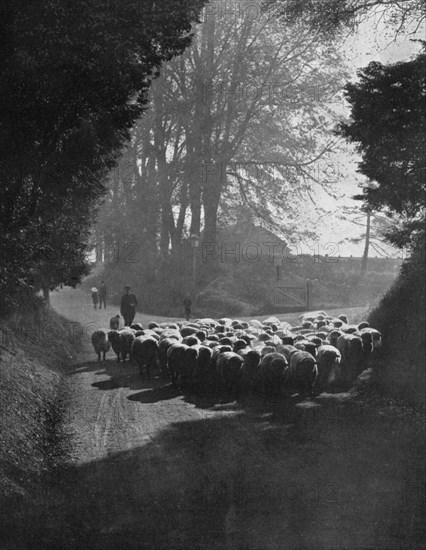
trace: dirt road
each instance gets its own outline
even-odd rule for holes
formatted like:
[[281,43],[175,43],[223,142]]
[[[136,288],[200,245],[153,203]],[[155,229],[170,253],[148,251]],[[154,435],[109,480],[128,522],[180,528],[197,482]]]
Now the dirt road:
[[[72,463],[57,479],[64,497],[50,512],[45,547],[100,549],[275,549],[309,549],[426,548],[424,465],[425,447],[424,418],[407,410],[389,407],[356,394],[323,395],[311,401],[289,403],[258,400],[240,403],[178,395],[169,384],[158,379],[148,382],[141,380],[135,367],[116,363],[112,358],[99,363],[88,347],[68,375],[72,394],[66,423],[72,439]],[[114,309],[92,312],[89,307],[70,299],[68,291],[53,298],[53,306],[73,320],[87,322],[94,317],[103,325],[115,313]]]

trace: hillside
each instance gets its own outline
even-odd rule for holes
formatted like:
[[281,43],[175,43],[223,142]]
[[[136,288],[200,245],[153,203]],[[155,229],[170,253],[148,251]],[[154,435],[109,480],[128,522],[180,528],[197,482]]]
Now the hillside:
[[[0,375],[1,379],[0,392],[1,413],[0,418],[0,489],[2,496],[0,515],[1,521],[0,540],[14,532],[20,517],[30,515],[50,500],[56,491],[51,484],[51,475],[63,464],[67,454],[67,439],[61,429],[66,407],[66,381],[64,376],[70,364],[74,361],[79,349],[81,337],[74,325],[53,311],[43,308],[38,311],[22,313],[1,321]],[[20,525],[20,530],[26,526]]]

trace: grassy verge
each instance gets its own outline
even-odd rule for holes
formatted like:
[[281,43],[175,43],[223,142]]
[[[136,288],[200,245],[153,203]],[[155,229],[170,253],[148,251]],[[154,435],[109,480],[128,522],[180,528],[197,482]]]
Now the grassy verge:
[[1,342],[0,355],[0,489],[3,496],[0,507],[1,532],[0,537],[2,548],[16,548],[16,534],[32,527],[26,521],[48,502],[51,496],[50,480],[52,475],[64,462],[67,456],[67,437],[62,428],[64,414],[66,410],[66,371],[79,348],[78,334],[68,321],[49,309],[43,308],[35,312],[16,314],[12,317],[1,320],[0,329]]

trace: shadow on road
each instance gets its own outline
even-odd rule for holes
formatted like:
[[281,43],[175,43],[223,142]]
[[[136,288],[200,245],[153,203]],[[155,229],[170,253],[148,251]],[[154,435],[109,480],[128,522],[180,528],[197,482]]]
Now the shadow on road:
[[[18,541],[31,540],[31,548],[56,549],[198,549],[251,549],[255,550],[347,548],[423,548],[425,529],[423,519],[425,500],[421,489],[425,434],[419,434],[404,420],[383,416],[345,399],[326,399],[321,402],[296,403],[290,406],[257,402],[245,405],[245,410],[225,405],[223,415],[184,422],[176,422],[161,430],[144,445],[97,461],[71,467],[52,482],[55,489],[29,516],[22,518],[22,532],[14,534]],[[169,391],[167,386],[148,389],[148,394]]]
[[130,395],[127,399],[131,401],[136,401],[142,403],[155,403],[161,401],[172,399],[179,396],[180,394],[172,385],[171,383],[167,383],[163,380],[159,380],[157,385],[150,387],[148,383],[144,383],[146,388],[141,392]]

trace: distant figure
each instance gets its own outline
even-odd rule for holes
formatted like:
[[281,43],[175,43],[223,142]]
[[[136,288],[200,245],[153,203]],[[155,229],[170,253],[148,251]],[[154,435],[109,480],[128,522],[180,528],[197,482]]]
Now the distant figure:
[[130,326],[134,319],[136,311],[137,300],[135,295],[130,292],[131,286],[127,285],[124,287],[125,293],[121,299],[121,305],[120,312],[124,319],[124,326]]
[[98,291],[96,287],[93,287],[91,290],[91,295],[94,307],[94,309],[97,309],[98,299]]
[[110,321],[110,329],[113,330],[118,330],[119,328],[120,318],[120,314],[117,314],[117,315],[111,318]]
[[192,301],[189,294],[186,294],[183,303],[185,311],[185,317],[188,322],[191,314],[191,311]]
[[102,307],[102,304],[104,304],[104,308],[106,308],[106,303],[107,289],[105,283],[105,281],[102,281],[99,291],[99,309],[103,308]]

